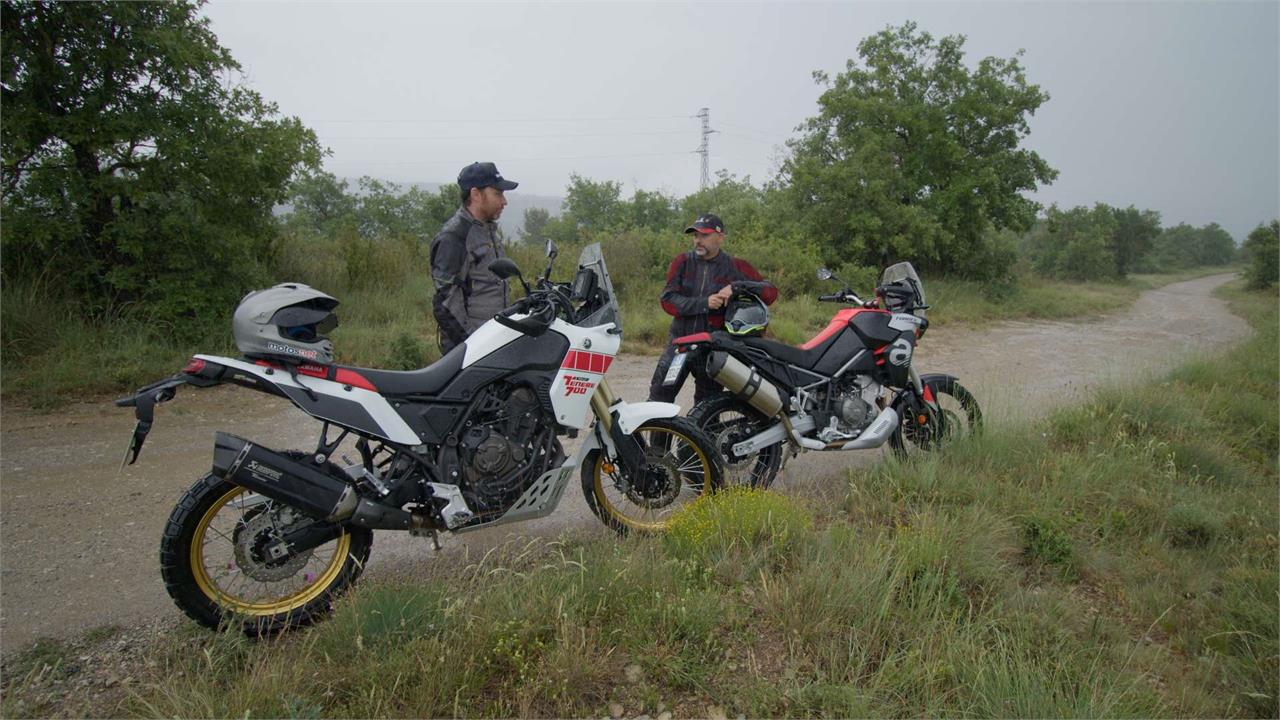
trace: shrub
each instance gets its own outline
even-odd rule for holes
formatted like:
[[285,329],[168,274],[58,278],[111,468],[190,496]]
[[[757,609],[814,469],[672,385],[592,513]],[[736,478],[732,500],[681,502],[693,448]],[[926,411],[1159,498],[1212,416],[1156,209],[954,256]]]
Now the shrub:
[[1176,547],[1204,547],[1222,534],[1223,524],[1220,518],[1208,509],[1196,504],[1184,503],[1173,506],[1169,511],[1167,521],[1166,534],[1171,544]]
[[1264,289],[1276,283],[1280,278],[1280,220],[1274,220],[1268,225],[1260,225],[1250,233],[1244,244],[1244,249],[1247,255],[1248,263],[1245,274],[1250,289]]
[[740,487],[733,487],[717,493],[702,497],[675,515],[664,541],[669,553],[706,569],[741,580],[763,565],[779,563],[787,557],[813,525],[811,515],[790,498],[774,492]]
[[1024,535],[1024,554],[1030,558],[1051,566],[1058,566],[1068,570],[1072,568],[1074,560],[1074,552],[1071,537],[1054,522],[1045,518],[1035,516],[1022,519]]

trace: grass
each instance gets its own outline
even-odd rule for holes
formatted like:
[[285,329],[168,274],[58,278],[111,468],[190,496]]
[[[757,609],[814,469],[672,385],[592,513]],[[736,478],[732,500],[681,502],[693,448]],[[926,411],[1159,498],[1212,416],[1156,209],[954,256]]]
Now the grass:
[[[1279,450],[1277,296],[1230,289],[1223,293],[1256,330],[1253,338],[1233,350],[1182,366],[1153,387],[1115,388],[1034,424],[996,428],[937,455],[851,471],[839,507],[815,507],[778,493],[738,490],[694,503],[665,538],[618,541],[592,534],[508,544],[468,567],[441,566],[430,582],[369,584],[344,598],[329,622],[261,644],[184,626],[141,649],[154,665],[124,694],[76,708],[87,715],[345,717],[406,716],[603,716],[616,703],[627,716],[738,714],[753,716],[1275,717],[1280,711],[1280,562],[1277,457]],[[19,670],[48,664],[49,649],[37,646],[5,668],[5,716],[53,715],[60,706],[38,702],[51,679]]]

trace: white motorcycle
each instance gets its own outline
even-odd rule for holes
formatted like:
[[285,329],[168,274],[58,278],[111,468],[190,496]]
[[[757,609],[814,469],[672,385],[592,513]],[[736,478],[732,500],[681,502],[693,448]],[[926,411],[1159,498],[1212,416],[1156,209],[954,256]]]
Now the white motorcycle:
[[[161,543],[162,574],[168,591],[182,611],[209,628],[235,622],[250,634],[266,634],[315,621],[328,612],[335,596],[357,580],[370,554],[373,530],[398,530],[432,537],[543,517],[554,511],[576,469],[589,506],[602,521],[617,531],[663,531],[673,511],[721,484],[721,464],[713,443],[692,423],[678,417],[679,405],[653,402],[628,403],[614,396],[605,379],[622,342],[617,300],[598,244],[584,248],[572,284],[547,281],[557,251],[549,242],[547,271],[531,290],[511,260],[496,260],[490,268],[501,277],[519,279],[527,293],[437,362],[421,370],[402,372],[309,363],[286,358],[195,356],[181,373],[143,388],[116,405],[135,407],[138,421],[125,460],[134,463],[152,423],[155,404],[171,399],[179,385],[202,387],[231,383],[285,398],[323,425],[313,451],[277,451],[228,433],[216,433],[212,470],[188,490],[171,513]],[[558,438],[585,435],[574,454],[566,457]],[[339,444],[353,438],[358,462],[339,454]]]

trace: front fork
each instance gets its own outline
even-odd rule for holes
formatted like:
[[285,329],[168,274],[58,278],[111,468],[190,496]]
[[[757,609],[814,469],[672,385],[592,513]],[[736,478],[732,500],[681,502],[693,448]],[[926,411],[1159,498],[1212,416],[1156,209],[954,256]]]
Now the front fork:
[[603,436],[601,440],[601,452],[606,453],[612,445],[614,457],[621,468],[623,477],[631,477],[645,466],[643,441],[634,434],[630,435],[624,434],[615,418],[612,408],[619,401],[607,381],[602,377],[591,399],[590,406]]
[[597,420],[607,432],[611,430],[613,425],[613,420],[610,408],[617,400],[606,379],[601,378],[590,400],[590,407]]
[[939,411],[937,400],[926,389],[919,374],[913,364],[909,368],[909,381],[911,388],[914,392],[914,397],[906,398],[903,404],[904,412],[912,423],[922,426],[926,426],[936,421]]

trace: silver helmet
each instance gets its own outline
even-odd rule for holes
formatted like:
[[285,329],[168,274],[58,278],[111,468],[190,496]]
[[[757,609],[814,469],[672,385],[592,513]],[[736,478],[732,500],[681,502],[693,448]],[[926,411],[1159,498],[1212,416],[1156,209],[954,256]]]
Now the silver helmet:
[[238,348],[245,356],[322,364],[333,363],[333,345],[324,335],[336,327],[339,321],[332,311],[339,303],[336,299],[307,285],[299,283],[283,283],[270,288],[251,292],[241,300],[233,315],[233,337]]

